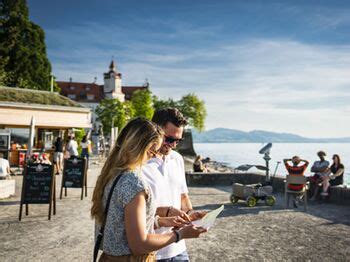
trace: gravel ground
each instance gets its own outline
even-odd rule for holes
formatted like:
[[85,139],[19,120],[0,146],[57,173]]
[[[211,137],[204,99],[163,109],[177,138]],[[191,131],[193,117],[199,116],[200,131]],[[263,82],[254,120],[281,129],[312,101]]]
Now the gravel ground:
[[[267,207],[261,204],[253,208],[247,208],[242,201],[234,205],[229,203],[230,187],[192,187],[189,192],[195,208],[200,209],[212,210],[224,203],[225,209],[209,232],[197,239],[187,241],[188,251],[192,261],[350,261],[350,211],[349,206],[344,206],[314,203],[309,206],[309,211],[305,213],[302,208],[285,210],[282,206],[283,200],[279,195],[275,207]],[[93,222],[89,217],[90,200],[92,192],[100,167],[93,164],[88,176],[88,198],[80,199],[80,189],[68,189],[68,196],[57,200],[57,215],[53,216],[51,222],[47,220],[48,205],[30,205],[29,216],[24,215],[21,222],[18,221],[19,201],[22,177],[15,177],[17,184],[16,196],[10,199],[0,201],[0,261],[91,261],[93,245]],[[57,185],[60,185],[61,176],[57,176]],[[56,193],[59,197],[59,186]]]

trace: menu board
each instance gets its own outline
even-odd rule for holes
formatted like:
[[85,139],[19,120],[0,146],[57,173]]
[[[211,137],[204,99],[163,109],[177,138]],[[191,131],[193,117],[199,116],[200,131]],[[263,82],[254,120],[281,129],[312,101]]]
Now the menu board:
[[25,166],[23,176],[22,191],[21,198],[19,216],[20,222],[22,218],[22,208],[25,204],[25,214],[28,215],[29,213],[29,204],[49,204],[48,217],[49,221],[51,219],[52,207],[53,203],[53,215],[57,214],[56,213],[56,187],[54,171],[54,166],[47,164],[29,164]]
[[62,187],[75,188],[83,188],[86,172],[86,160],[83,158],[74,157],[69,159],[65,160],[64,167],[62,186]]
[[48,204],[50,203],[53,185],[53,166],[45,164],[33,164],[26,167],[26,171],[23,178],[24,181],[23,185],[24,189],[22,199],[22,204]]

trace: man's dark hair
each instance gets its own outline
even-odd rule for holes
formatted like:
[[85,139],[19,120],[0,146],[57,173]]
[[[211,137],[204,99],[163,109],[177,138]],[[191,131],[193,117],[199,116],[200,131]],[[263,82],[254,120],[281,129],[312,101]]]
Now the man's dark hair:
[[162,127],[163,127],[169,122],[173,124],[178,127],[182,127],[187,125],[187,121],[182,114],[177,108],[173,108],[167,107],[169,108],[164,108],[157,110],[154,114],[152,118],[152,121]]

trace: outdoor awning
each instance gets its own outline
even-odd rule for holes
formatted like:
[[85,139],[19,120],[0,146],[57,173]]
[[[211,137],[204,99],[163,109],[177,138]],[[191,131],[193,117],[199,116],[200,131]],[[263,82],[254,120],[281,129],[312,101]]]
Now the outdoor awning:
[[37,127],[58,128],[70,128],[74,127],[79,128],[91,128],[91,114],[90,109],[81,107],[60,106],[31,104],[7,102],[0,102],[0,125],[11,126],[29,126],[33,115],[35,118]]

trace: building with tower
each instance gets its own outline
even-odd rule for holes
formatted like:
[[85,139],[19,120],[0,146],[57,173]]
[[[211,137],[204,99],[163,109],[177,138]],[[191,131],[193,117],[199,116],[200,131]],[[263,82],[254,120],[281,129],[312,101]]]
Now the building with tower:
[[125,95],[122,91],[122,86],[121,81],[122,77],[121,73],[117,72],[115,65],[114,60],[112,60],[109,67],[110,70],[106,73],[104,73],[104,84],[103,88],[104,94],[106,98],[116,98],[122,102],[126,101],[125,100]]
[[60,94],[69,98],[77,102],[82,105],[91,109],[92,113],[92,123],[95,123],[96,121],[95,109],[103,99],[108,98],[113,99],[117,99],[123,102],[126,100],[131,100],[133,93],[138,90],[147,90],[150,86],[148,81],[146,80],[144,84],[140,86],[122,86],[122,75],[117,69],[116,64],[114,60],[112,60],[109,66],[109,71],[103,74],[104,78],[104,85],[98,85],[95,81],[91,83],[83,82],[74,82],[72,78],[68,81],[56,81],[61,90]]

